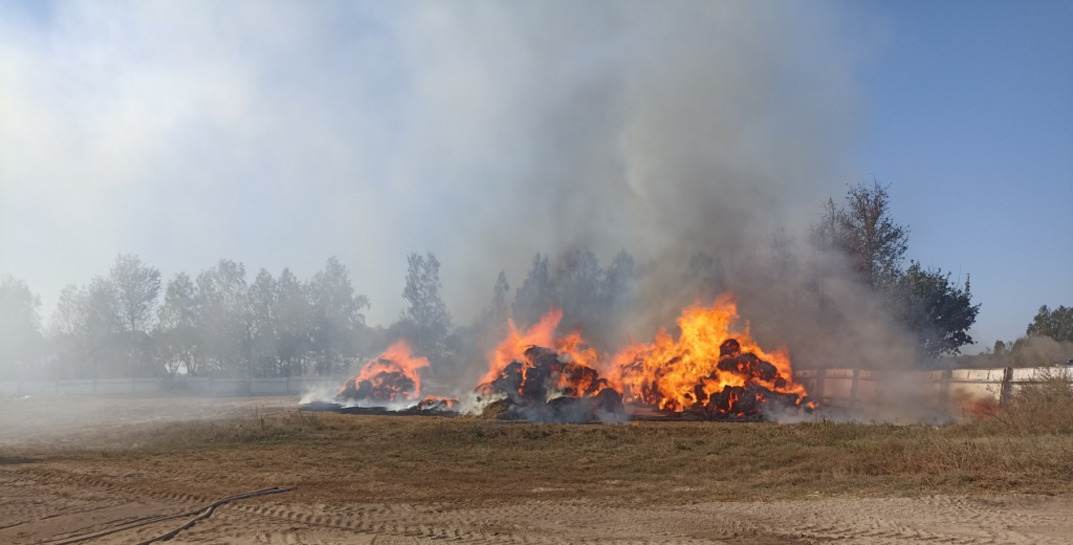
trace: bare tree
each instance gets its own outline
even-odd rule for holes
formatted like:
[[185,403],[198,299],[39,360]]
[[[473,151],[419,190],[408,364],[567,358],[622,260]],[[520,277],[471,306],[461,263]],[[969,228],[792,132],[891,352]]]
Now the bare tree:
[[890,284],[896,279],[908,248],[908,228],[895,222],[891,217],[890,198],[886,188],[875,182],[870,187],[862,184],[851,187],[847,192],[845,206],[839,206],[829,199],[820,222],[813,230],[815,240],[823,247],[839,250],[850,259],[852,266],[866,284],[873,287],[879,287]]

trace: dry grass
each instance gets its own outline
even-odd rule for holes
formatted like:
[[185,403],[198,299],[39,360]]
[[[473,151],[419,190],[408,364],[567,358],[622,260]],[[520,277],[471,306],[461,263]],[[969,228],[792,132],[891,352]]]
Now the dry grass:
[[495,501],[500,499],[596,497],[617,503],[795,497],[819,494],[890,495],[1015,492],[1067,493],[1073,490],[1073,433],[1030,433],[1009,423],[992,422],[948,427],[874,425],[820,422],[789,425],[713,423],[635,423],[623,425],[571,425],[510,423],[469,418],[373,417],[286,411],[235,419],[175,424],[126,431],[109,438],[107,448],[43,450],[21,454],[81,472],[107,474],[121,471],[125,481],[190,491],[190,487],[239,489],[272,484],[298,486],[301,495],[316,501],[361,497],[386,501],[445,501],[456,503]]
[[994,432],[1024,435],[1063,434],[1073,434],[1073,384],[1068,370],[1056,369],[1044,375],[1040,383],[1024,385],[1013,393],[1008,406],[1005,410],[997,411],[992,418],[981,419],[980,425],[983,429]]

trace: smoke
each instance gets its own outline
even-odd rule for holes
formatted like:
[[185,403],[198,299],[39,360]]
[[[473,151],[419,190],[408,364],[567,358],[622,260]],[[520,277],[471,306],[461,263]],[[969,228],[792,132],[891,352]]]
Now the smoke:
[[359,289],[372,295],[374,322],[396,317],[406,251],[429,249],[442,256],[448,302],[459,318],[468,319],[483,303],[500,267],[518,284],[531,254],[587,245],[605,256],[624,247],[643,260],[667,260],[695,251],[745,248],[775,223],[795,225],[844,174],[839,157],[853,134],[853,50],[841,41],[842,21],[824,6],[802,4],[677,2],[671,5],[638,2],[407,4],[186,3],[145,2],[129,4],[67,3],[12,13],[0,26],[0,79],[0,190],[0,261],[52,301],[61,286],[97,274],[119,252],[135,252],[167,273],[201,268],[224,256],[276,270],[291,265],[299,275],[336,253],[352,268]]
[[[47,309],[63,284],[83,282],[121,252],[136,253],[169,273],[202,269],[222,256],[277,270],[289,265],[302,277],[329,255],[338,255],[352,271],[358,291],[372,296],[371,322],[385,323],[398,316],[406,252],[429,249],[440,256],[447,303],[462,324],[484,306],[500,268],[519,286],[532,255],[589,247],[605,258],[625,247],[645,271],[625,333],[644,340],[703,292],[682,271],[697,251],[713,257],[719,288],[733,291],[761,341],[792,347],[796,361],[811,365],[892,365],[912,360],[910,343],[888,320],[886,311],[841,270],[838,259],[808,249],[804,236],[822,201],[849,177],[843,158],[855,135],[855,60],[868,45],[849,41],[844,19],[829,6],[812,3],[738,2],[606,2],[352,4],[348,3],[66,3],[12,14],[0,28],[0,244],[0,261],[44,295]],[[770,236],[781,226],[796,242],[794,271],[781,271],[770,262]],[[833,338],[816,324],[833,307],[845,329]],[[817,268],[824,268],[822,298],[804,296]]]

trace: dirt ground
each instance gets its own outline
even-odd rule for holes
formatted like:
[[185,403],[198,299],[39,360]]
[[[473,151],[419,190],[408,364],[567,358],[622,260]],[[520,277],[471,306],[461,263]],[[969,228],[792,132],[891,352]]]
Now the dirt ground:
[[[611,426],[513,424],[461,419],[296,414],[293,399],[83,399],[0,400],[0,544],[59,544],[117,529],[128,529],[76,542],[95,544],[139,544],[193,520],[192,514],[161,521],[163,515],[196,513],[216,499],[270,486],[289,487],[288,492],[234,501],[177,535],[170,543],[281,543],[296,544],[545,543],[762,544],[1073,543],[1073,500],[1068,473],[1071,445],[1066,439],[978,437],[963,431],[866,427],[651,423]],[[902,459],[919,454],[907,448],[941,449],[955,454],[915,466]],[[1022,442],[1041,455],[1026,460],[1017,449]],[[1012,450],[1018,463],[999,456]]]

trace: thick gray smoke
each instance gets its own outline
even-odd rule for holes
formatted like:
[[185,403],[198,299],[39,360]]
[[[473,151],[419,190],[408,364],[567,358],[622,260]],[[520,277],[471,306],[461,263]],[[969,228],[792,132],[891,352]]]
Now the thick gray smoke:
[[104,271],[117,252],[137,253],[166,273],[201,270],[223,256],[275,271],[290,265],[302,277],[333,254],[351,268],[357,289],[371,296],[370,322],[386,323],[398,316],[406,253],[428,249],[440,256],[447,303],[461,324],[484,306],[500,268],[519,287],[532,255],[588,247],[606,259],[621,248],[634,254],[645,273],[626,329],[643,339],[701,293],[681,275],[696,252],[715,257],[719,288],[735,291],[758,335],[803,352],[806,362],[833,365],[830,353],[856,351],[856,359],[889,361],[905,345],[861,288],[830,274],[824,292],[850,325],[842,348],[813,329],[820,302],[797,297],[806,276],[774,270],[769,259],[772,234],[781,226],[793,241],[798,268],[838,267],[836,259],[809,251],[804,236],[823,199],[849,178],[841,159],[854,134],[854,61],[863,44],[846,42],[845,22],[815,3],[732,2],[422,2],[401,4],[147,3],[128,4],[74,3],[17,13],[0,25],[0,183],[0,261],[45,297],[46,316],[60,288]]
[[482,305],[500,267],[517,286],[532,254],[586,245],[606,256],[624,247],[644,261],[682,256],[698,249],[739,249],[767,236],[773,223],[795,224],[846,177],[838,161],[852,132],[853,100],[851,48],[839,40],[840,20],[815,4],[678,2],[416,3],[381,5],[149,2],[132,4],[75,3],[14,12],[0,24],[0,55],[6,68],[0,76],[0,189],[0,255],[5,271],[26,279],[44,296],[46,316],[60,288],[104,271],[117,253],[135,253],[170,273],[200,270],[224,256],[274,270],[290,265],[303,275],[332,254],[352,268],[358,289],[372,296],[372,321],[387,322],[397,315],[406,252],[429,249],[441,256],[449,305],[463,321]]
[[691,252],[743,252],[767,242],[775,225],[813,216],[824,194],[840,180],[839,159],[852,129],[853,101],[849,57],[834,39],[837,23],[812,6],[777,10],[770,4],[688,3],[589,3],[556,5],[484,5],[476,9],[432,8],[403,30],[421,44],[420,87],[433,108],[421,111],[432,120],[415,147],[435,156],[417,155],[413,168],[448,167],[428,176],[439,198],[428,201],[433,230],[443,235],[446,281],[456,309],[474,294],[483,303],[498,266],[507,266],[517,286],[533,252],[555,253],[574,247],[590,247],[605,256],[625,247],[642,261],[684,264]]

